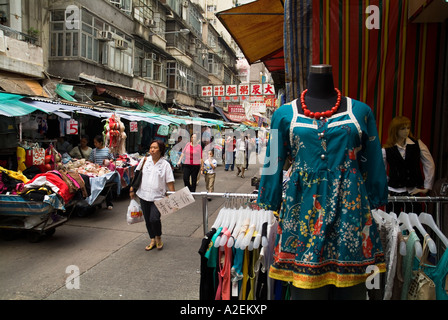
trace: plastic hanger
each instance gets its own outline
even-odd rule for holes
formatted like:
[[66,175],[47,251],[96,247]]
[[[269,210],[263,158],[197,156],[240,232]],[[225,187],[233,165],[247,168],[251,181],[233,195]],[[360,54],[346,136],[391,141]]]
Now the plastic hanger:
[[[418,229],[422,236],[424,236],[424,237],[429,234],[427,232],[424,228],[419,220],[418,214],[414,213],[409,213],[408,215],[410,221],[412,225]],[[432,239],[428,236],[427,241],[426,239],[427,243],[429,249],[431,253],[436,254],[437,250],[436,245],[433,239]]]
[[[401,228],[403,230],[407,229],[410,232],[415,232],[411,224],[408,214],[402,211],[398,217],[398,221],[402,223]],[[421,241],[416,241],[415,244],[415,255],[419,258],[421,258],[423,252],[421,243],[419,242]]]
[[422,212],[419,216],[419,221],[423,224],[427,225],[433,230],[443,243],[447,249],[448,247],[448,239],[442,232],[438,227],[433,218],[430,214]]

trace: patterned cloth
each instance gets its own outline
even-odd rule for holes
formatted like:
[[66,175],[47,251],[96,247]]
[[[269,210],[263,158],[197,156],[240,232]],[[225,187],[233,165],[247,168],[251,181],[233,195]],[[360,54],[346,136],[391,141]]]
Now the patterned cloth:
[[[338,287],[354,286],[365,281],[370,272],[366,270],[369,265],[376,265],[381,272],[385,272],[385,261],[377,227],[371,216],[371,208],[387,204],[387,179],[374,117],[370,108],[363,103],[347,98],[347,111],[335,115],[328,119],[317,120],[306,117],[298,113],[296,101],[284,105],[274,113],[271,124],[271,137],[267,148],[266,161],[260,183],[258,203],[261,207],[275,211],[280,209],[279,228],[274,255],[274,262],[269,273],[271,278],[291,282],[295,287],[311,289],[333,284]],[[290,155],[292,162],[290,178],[286,184],[284,199],[282,195],[283,166]]]

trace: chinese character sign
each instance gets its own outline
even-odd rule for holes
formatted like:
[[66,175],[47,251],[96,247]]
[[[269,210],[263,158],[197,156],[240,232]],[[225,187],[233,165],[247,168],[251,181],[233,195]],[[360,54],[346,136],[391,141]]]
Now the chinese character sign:
[[212,86],[202,86],[202,96],[205,97],[212,97],[213,95],[213,93]]
[[269,84],[264,84],[263,87],[263,94],[266,95],[275,95],[275,90],[273,85]]
[[227,85],[226,88],[226,96],[236,96],[238,94],[237,89],[237,85]]
[[214,86],[214,96],[225,96],[225,86],[223,85],[219,85],[221,86]]
[[252,84],[251,87],[251,93],[249,94],[254,95],[262,95],[263,93],[262,91],[263,89],[261,84]]
[[249,95],[249,85],[245,84],[241,85],[239,85],[238,94],[242,96]]
[[202,86],[202,97],[232,97],[241,96],[245,101],[248,96],[270,96],[275,95],[275,87],[271,84],[241,84],[239,85],[228,85],[206,86]]

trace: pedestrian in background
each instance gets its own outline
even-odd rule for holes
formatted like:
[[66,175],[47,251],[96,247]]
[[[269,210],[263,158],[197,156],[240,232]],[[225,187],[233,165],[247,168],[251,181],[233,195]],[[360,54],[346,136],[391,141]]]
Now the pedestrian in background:
[[237,140],[236,143],[236,164],[238,171],[236,175],[239,176],[241,172],[241,178],[245,178],[244,173],[246,169],[247,163],[247,156],[246,158],[247,152],[247,147],[248,143],[247,140],[247,136],[244,136],[244,137]]
[[165,154],[165,144],[159,140],[155,140],[150,144],[149,153],[150,155],[144,158],[137,167],[136,170],[141,170],[142,177],[140,186],[135,185],[131,185],[130,190],[130,197],[134,200],[135,191],[141,202],[141,206],[147,229],[151,242],[144,250],[149,251],[155,247],[160,250],[163,248],[163,243],[161,238],[162,232],[161,215],[154,202],[166,197],[167,187],[169,191],[175,191],[174,181],[175,181],[170,163],[162,156]]
[[[215,169],[217,166],[217,161],[214,157],[214,151],[213,149],[208,152],[208,158],[204,161],[203,172],[205,180],[207,192],[212,193],[214,192],[214,186],[216,174]],[[211,199],[212,198],[207,199],[210,201]]]
[[235,161],[234,156],[235,158],[234,147],[234,141],[232,137],[230,136],[229,135],[226,139],[225,144],[225,171],[228,171],[230,168],[233,172],[234,171]]
[[202,149],[200,142],[196,134],[192,134],[190,141],[184,148],[180,157],[178,164],[179,165],[183,162],[182,168],[183,170],[183,177],[184,185],[189,188],[190,192],[196,192],[197,178],[203,166]]

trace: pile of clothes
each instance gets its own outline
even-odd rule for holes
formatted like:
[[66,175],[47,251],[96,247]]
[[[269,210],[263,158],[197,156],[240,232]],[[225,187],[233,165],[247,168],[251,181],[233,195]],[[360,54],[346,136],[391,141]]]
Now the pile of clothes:
[[34,201],[43,201],[45,196],[54,193],[58,194],[66,204],[75,198],[85,198],[89,196],[90,190],[89,176],[81,174],[74,170],[53,170],[33,175],[33,177],[27,177],[24,173],[13,171],[0,167],[0,172],[1,176],[0,183],[0,194],[21,195],[25,200]]

